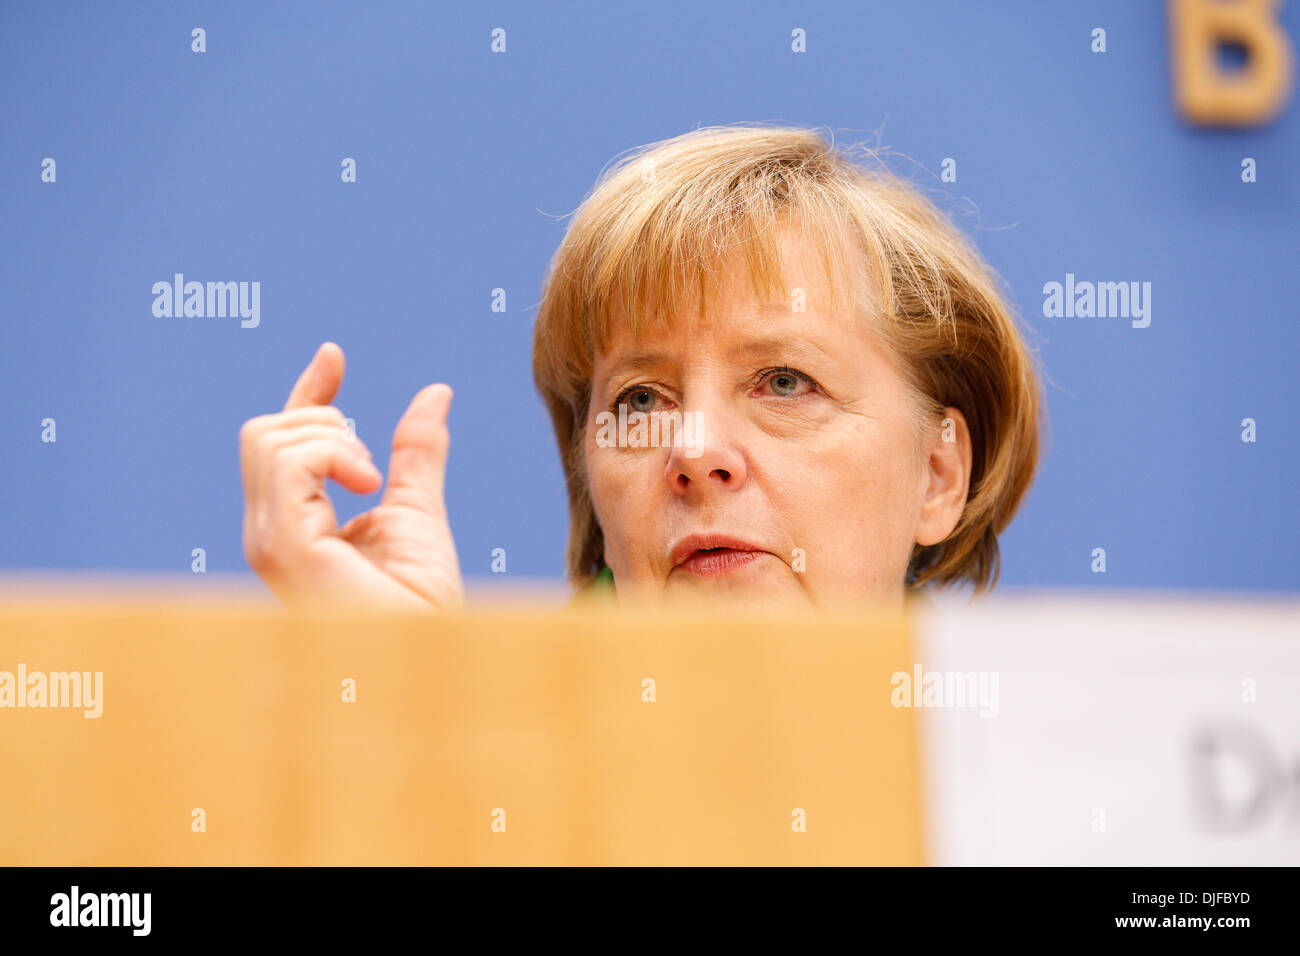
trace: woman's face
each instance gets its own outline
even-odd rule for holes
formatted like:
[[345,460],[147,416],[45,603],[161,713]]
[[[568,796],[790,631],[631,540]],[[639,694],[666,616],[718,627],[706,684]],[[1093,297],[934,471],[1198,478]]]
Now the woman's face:
[[[913,543],[937,543],[953,529],[965,502],[970,446],[959,411],[944,442],[939,420],[920,432],[905,380],[855,315],[833,311],[819,255],[798,233],[786,228],[779,237],[791,300],[769,304],[758,303],[743,283],[729,281],[707,316],[682,316],[670,330],[635,341],[625,330],[596,358],[586,434],[586,460],[593,503],[620,598],[708,597],[756,603],[840,599],[900,601]],[[648,429],[637,437],[633,416],[621,438],[616,419],[620,402],[631,413],[677,412],[686,425],[674,447],[662,426],[657,448]],[[794,311],[794,289],[804,289],[805,311]]]

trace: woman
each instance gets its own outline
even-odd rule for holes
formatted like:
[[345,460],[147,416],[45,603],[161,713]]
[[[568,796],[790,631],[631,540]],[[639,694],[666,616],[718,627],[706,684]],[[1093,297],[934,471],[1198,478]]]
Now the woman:
[[[849,599],[901,604],[908,589],[965,582],[984,592],[997,581],[999,534],[1015,512],[1032,479],[1037,457],[1040,395],[1034,364],[986,265],[956,229],[920,194],[884,170],[871,172],[809,130],[746,125],[701,129],[645,148],[613,166],[578,210],[548,272],[535,329],[533,374],[554,423],[570,499],[567,575],[578,589],[617,583],[618,598],[655,601],[692,595],[756,603]],[[451,388],[435,383],[416,395],[395,432],[387,487],[379,505],[339,528],[323,486],[329,476],[353,492],[374,493],[385,481],[331,403],[343,378],[343,354],[326,342],[297,382],[283,412],[251,419],[241,431],[247,561],[285,602],[343,599],[389,606],[448,609],[464,603],[458,561],[443,502]]]

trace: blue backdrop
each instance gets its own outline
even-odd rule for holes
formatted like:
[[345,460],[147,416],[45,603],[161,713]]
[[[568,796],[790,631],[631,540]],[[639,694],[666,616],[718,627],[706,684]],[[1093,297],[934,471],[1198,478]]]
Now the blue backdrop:
[[[1300,102],[1258,131],[1203,131],[1184,126],[1173,109],[1166,5],[1158,2],[662,2],[651,4],[6,3],[0,7],[0,187],[2,326],[0,568],[190,569],[192,548],[205,548],[209,571],[243,570],[237,430],[246,417],[277,410],[320,341],[338,340],[350,364],[339,403],[386,470],[390,432],[412,395],[432,380],[455,387],[447,497],[465,574],[488,574],[493,547],[506,547],[510,574],[560,577],[567,523],[562,478],[549,422],[530,379],[530,333],[545,267],[571,213],[608,162],[627,149],[703,125],[763,121],[833,128],[837,141],[877,140],[933,172],[953,157],[958,181],[944,185],[907,163],[901,168],[940,195],[1009,286],[1049,372],[1050,442],[1032,497],[1003,539],[1005,585],[1294,589],[1298,576],[1296,376],[1300,290]],[[1138,330],[1126,319],[1044,318],[1042,287],[1071,273],[1081,280],[1151,282],[1151,326]],[[260,281],[260,321],[154,317],[152,285],[180,273],[196,281]],[[331,486],[342,519],[371,503]],[[1300,36],[1300,3],[1282,12],[1293,45]],[[1242,157],[1257,160],[1258,182],[1241,182]],[[1090,51],[1093,27],[1107,29],[1107,53]],[[357,183],[340,181],[343,158],[357,159]],[[491,311],[491,290],[507,289],[507,312]],[[806,30],[807,53],[791,52],[792,29]],[[506,29],[507,52],[490,51],[495,27]],[[1241,441],[1243,418],[1257,421],[1257,442]],[[206,30],[206,53],[191,52],[193,28]],[[1106,548],[1107,573],[1090,570],[1096,547]],[[57,182],[41,181],[44,158],[57,161]],[[41,441],[45,418],[56,420],[57,442]]]

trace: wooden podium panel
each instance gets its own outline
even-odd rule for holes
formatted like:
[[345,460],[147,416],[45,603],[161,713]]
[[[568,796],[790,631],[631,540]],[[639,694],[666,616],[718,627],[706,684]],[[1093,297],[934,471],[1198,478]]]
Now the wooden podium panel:
[[[903,623],[854,612],[829,615],[636,614],[605,608],[479,611],[435,617],[353,612],[297,613],[237,602],[219,605],[112,603],[99,599],[83,605],[0,603],[0,865],[330,865],[917,864],[923,860],[915,712],[891,706],[891,674],[912,669],[911,637]],[[26,671],[28,702],[39,702],[34,674],[102,673],[101,716],[88,718],[64,681],[55,706],[17,706],[19,665]]]

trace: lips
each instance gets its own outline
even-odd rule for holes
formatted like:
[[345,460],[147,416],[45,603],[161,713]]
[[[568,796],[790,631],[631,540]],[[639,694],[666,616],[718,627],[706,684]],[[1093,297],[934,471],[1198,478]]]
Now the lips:
[[767,552],[758,545],[733,536],[722,534],[709,533],[688,535],[673,546],[669,556],[674,569],[689,560],[695,562],[704,561],[703,554],[715,554],[720,559],[741,559]]

